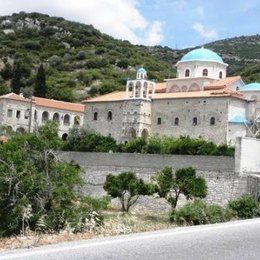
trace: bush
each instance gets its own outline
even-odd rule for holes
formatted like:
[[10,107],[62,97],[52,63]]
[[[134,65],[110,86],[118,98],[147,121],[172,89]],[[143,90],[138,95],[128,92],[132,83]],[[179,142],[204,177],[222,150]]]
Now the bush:
[[98,209],[100,205],[98,202],[84,198],[77,188],[84,184],[81,174],[81,170],[79,166],[72,163],[61,162],[54,151],[60,148],[61,142],[58,136],[58,129],[56,124],[52,122],[48,122],[36,133],[21,135],[12,135],[8,142],[0,144],[0,170],[1,174],[0,191],[0,236],[7,236],[20,233],[25,234],[27,228],[36,231],[57,231],[68,228],[75,232],[81,231],[88,229],[90,220],[98,225],[102,223],[102,217],[97,213],[93,213],[93,209]]
[[224,209],[220,206],[215,204],[208,205],[207,203],[200,200],[196,200],[188,203],[182,207],[178,210],[173,210],[170,215],[170,220],[178,224],[179,225],[195,225],[215,223],[229,221],[232,217],[233,216],[231,212]]
[[64,142],[63,149],[64,150],[73,151],[94,152],[107,152],[111,151],[116,152],[118,149],[115,139],[114,139],[110,136],[102,136],[102,135],[87,131],[81,128],[72,128],[70,131],[66,142]]
[[260,204],[255,198],[250,195],[243,195],[242,197],[235,200],[229,202],[228,207],[229,208],[235,212],[239,218],[246,219],[250,218],[259,217],[260,215]]
[[81,60],[87,59],[86,58],[86,53],[83,51],[79,51],[77,55],[76,54],[76,59]]
[[226,145],[217,145],[212,142],[206,141],[200,138],[181,137],[177,139],[170,137],[150,137],[150,138],[143,140],[143,138],[137,138],[122,146],[122,151],[132,153],[137,152],[141,153],[162,154],[177,154],[200,155],[212,155],[221,156],[219,155],[228,156],[234,156],[234,148]]

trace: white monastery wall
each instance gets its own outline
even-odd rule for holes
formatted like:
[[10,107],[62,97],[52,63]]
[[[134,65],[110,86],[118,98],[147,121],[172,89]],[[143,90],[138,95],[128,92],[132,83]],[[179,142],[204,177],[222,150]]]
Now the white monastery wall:
[[247,137],[242,137],[244,138],[237,138],[236,148],[236,152],[235,156],[236,158],[236,164],[235,169],[236,167],[236,172],[243,173],[260,173],[260,139],[251,138]]

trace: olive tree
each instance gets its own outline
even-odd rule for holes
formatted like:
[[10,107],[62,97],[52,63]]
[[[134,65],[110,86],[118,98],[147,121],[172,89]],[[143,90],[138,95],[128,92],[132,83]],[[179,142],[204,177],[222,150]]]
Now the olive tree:
[[119,198],[121,202],[122,207],[122,211],[127,212],[129,212],[130,207],[134,205],[137,201],[140,195],[151,195],[153,192],[153,185],[145,183],[144,182],[143,180],[136,177],[135,173],[131,172],[123,172],[118,175],[114,175],[110,174],[106,177],[106,180],[104,186],[104,190],[113,198]]
[[207,188],[205,179],[201,177],[197,177],[195,169],[191,168],[192,167],[180,169],[173,174],[172,168],[166,167],[159,171],[156,176],[155,181],[156,191],[158,192],[159,196],[165,198],[169,202],[173,209],[175,209],[177,205],[180,195],[183,194],[187,199],[198,198],[205,198],[207,194]]

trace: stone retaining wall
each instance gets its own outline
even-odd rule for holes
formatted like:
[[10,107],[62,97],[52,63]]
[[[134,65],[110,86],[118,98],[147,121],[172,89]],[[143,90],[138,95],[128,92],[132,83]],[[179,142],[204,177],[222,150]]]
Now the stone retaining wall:
[[[217,203],[221,205],[224,205],[231,199],[237,198],[247,191],[247,176],[240,176],[234,172],[234,167],[235,163],[233,157],[201,156],[175,155],[158,155],[136,154],[128,154],[124,153],[120,154],[100,153],[62,152],[59,157],[68,162],[73,161],[78,164],[84,169],[85,175],[85,179],[87,183],[83,191],[94,196],[101,196],[106,194],[103,189],[103,185],[106,177],[109,173],[117,174],[126,171],[132,171],[137,173],[137,175],[145,180],[150,180],[158,170],[166,166],[170,166],[175,169],[187,167],[192,167],[196,169],[198,174],[206,179],[208,187],[208,195],[206,199],[208,202]],[[159,210],[167,207],[167,204],[159,198],[147,198],[147,197],[140,200],[142,205],[149,209],[154,209]]]

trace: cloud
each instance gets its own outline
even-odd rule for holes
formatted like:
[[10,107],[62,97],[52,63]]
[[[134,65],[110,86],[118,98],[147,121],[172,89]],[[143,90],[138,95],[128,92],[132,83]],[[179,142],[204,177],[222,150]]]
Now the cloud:
[[160,44],[164,38],[163,33],[162,26],[163,28],[163,23],[159,21],[154,21],[150,26],[146,34],[146,38],[145,45],[151,46]]
[[218,38],[218,34],[216,30],[214,29],[204,28],[206,27],[202,24],[200,23],[196,23],[193,25],[193,29],[198,33],[199,33],[200,36],[205,39],[210,39],[210,40]]
[[[46,13],[50,15],[60,16],[70,20],[76,21],[87,24],[91,24],[102,32],[110,35],[116,38],[127,40],[135,44],[145,44],[145,42],[158,44],[160,43],[159,39],[162,39],[162,28],[159,21],[154,21],[150,22],[143,16],[138,8],[138,0],[96,0],[98,1],[90,0],[43,0],[39,1],[31,0],[8,0],[10,1],[0,0],[0,7],[1,5],[0,15],[6,15],[15,12],[25,11],[28,12],[39,12]],[[145,35],[147,35],[150,40],[146,39]]]

